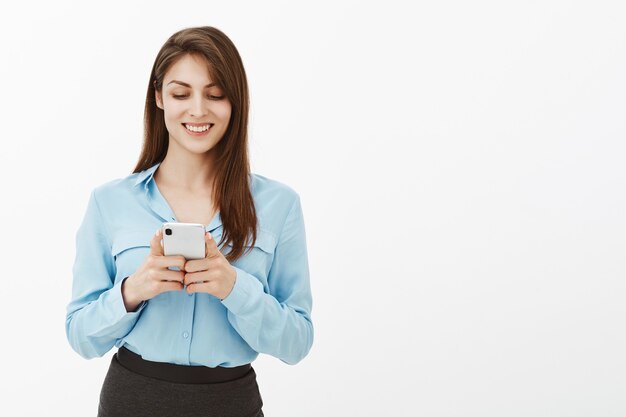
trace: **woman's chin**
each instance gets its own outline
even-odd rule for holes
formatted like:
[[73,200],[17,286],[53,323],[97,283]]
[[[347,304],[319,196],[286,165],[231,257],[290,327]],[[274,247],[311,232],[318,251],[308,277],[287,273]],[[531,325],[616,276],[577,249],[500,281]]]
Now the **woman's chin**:
[[188,143],[186,140],[183,144],[179,142],[175,140],[170,142],[170,148],[173,143],[176,149],[177,147],[179,151],[183,151],[184,153],[202,155],[207,153],[214,149],[216,144],[214,143],[198,143],[200,142],[192,143]]

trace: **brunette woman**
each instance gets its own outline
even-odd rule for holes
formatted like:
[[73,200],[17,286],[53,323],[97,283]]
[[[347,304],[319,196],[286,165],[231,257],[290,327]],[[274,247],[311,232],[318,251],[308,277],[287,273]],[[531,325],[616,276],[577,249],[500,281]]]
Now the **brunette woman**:
[[[213,26],[184,29],[170,36],[158,53],[150,75],[145,106],[145,139],[134,173],[96,187],[91,193],[83,221],[77,233],[72,298],[67,308],[66,333],[72,348],[85,358],[100,357],[117,347],[101,390],[98,416],[262,416],[262,399],[251,363],[261,353],[270,354],[288,364],[296,364],[307,355],[313,343],[312,306],[304,222],[299,195],[288,186],[250,171],[247,139],[249,100],[246,76],[240,55],[229,38]],[[205,224],[205,259],[187,260],[181,256],[164,256],[159,230],[165,221]]]

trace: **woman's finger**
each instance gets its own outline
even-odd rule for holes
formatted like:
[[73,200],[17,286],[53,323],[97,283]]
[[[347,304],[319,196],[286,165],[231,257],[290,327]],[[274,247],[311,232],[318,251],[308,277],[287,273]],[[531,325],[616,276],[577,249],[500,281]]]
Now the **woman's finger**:
[[190,284],[203,282],[211,280],[211,274],[210,272],[205,270],[205,271],[196,272],[192,273],[188,273],[184,274],[184,281],[183,281],[185,285],[190,285]]
[[178,291],[183,289],[184,288],[182,283],[181,282],[173,281],[162,281],[158,283],[160,292],[159,293],[167,291]]
[[155,234],[152,238],[150,242],[150,254],[156,256],[163,256],[164,254],[163,252],[163,248],[161,244],[161,229],[158,229]]
[[214,290],[215,289],[214,284],[214,282],[210,281],[207,282],[191,283],[186,286],[186,291],[188,294],[195,293],[200,293],[202,292],[211,294]]
[[185,275],[185,273],[180,271],[177,271],[167,270],[162,272],[159,276],[160,280],[163,281],[175,281],[181,283],[183,283]]
[[186,262],[187,262],[185,258],[181,255],[170,255],[168,256],[162,256],[157,259],[155,263],[158,268],[163,268],[176,267],[180,270],[184,270]]
[[205,247],[206,253],[205,257],[208,258],[212,258],[217,256],[221,256],[221,251],[220,253],[218,246],[217,248],[217,244],[208,231],[205,235]]
[[184,265],[184,270],[187,272],[194,272],[201,271],[209,269],[209,266],[211,262],[209,258],[205,258],[201,259],[198,259],[186,261]]

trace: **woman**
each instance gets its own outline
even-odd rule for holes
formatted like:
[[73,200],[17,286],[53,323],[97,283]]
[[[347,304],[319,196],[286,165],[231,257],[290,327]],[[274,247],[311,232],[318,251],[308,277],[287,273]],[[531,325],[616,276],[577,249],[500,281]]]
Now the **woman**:
[[[96,187],[90,197],[85,216],[77,234],[72,299],[67,307],[66,334],[73,349],[85,358],[102,357],[115,345],[118,349],[112,360],[100,393],[99,416],[262,416],[262,401],[251,362],[261,353],[270,354],[291,365],[305,358],[313,343],[312,306],[304,224],[299,195],[286,185],[250,172],[247,149],[248,91],[244,67],[235,46],[223,32],[209,26],[181,30],[170,37],[160,50],[153,65],[145,105],[145,139],[139,161],[132,174]],[[206,258],[188,261],[179,256],[164,256],[159,231],[162,223],[174,221],[205,224]]]

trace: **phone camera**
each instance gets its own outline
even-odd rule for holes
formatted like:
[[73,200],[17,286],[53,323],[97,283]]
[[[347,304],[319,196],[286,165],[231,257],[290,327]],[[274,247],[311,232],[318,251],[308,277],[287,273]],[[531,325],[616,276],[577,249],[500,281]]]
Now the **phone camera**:
[[172,234],[172,230],[170,228],[166,228],[165,230],[165,234],[169,236],[170,235]]

